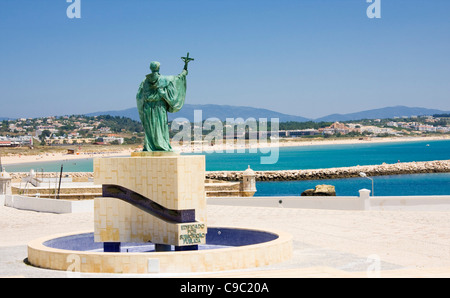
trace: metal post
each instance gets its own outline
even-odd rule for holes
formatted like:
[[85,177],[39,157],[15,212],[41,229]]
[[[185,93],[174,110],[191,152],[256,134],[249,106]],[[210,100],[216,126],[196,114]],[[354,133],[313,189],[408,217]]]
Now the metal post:
[[372,196],[374,196],[374,180],[366,175],[366,173],[362,172],[360,172],[360,176],[364,178],[370,179],[372,183]]
[[60,176],[58,190],[57,195],[57,199],[59,199],[60,192],[61,182],[63,169],[63,165],[61,165]]
[[369,178],[371,180],[372,184],[372,196],[374,196],[374,180],[372,178],[366,177]]

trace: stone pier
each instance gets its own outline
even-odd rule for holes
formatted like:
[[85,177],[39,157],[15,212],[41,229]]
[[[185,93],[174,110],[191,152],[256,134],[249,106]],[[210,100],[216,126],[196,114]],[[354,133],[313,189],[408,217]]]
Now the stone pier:
[[[437,160],[439,161],[417,162],[413,162],[389,164],[373,165],[346,167],[319,169],[291,170],[269,171],[254,171],[256,181],[279,181],[302,180],[312,180],[333,179],[359,177],[361,172],[365,173],[369,176],[396,175],[403,174],[430,173],[446,173],[450,172],[450,160]],[[211,179],[227,181],[241,181],[244,172],[238,171],[215,171],[206,173],[206,178]]]

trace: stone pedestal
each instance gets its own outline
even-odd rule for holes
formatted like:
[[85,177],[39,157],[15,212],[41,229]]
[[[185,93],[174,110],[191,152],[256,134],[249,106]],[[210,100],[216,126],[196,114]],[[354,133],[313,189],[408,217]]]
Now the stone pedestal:
[[193,245],[204,244],[206,240],[206,203],[204,182],[205,176],[205,156],[181,155],[170,153],[137,152],[130,157],[116,158],[102,158],[94,159],[94,184],[102,184],[103,197],[94,199],[94,236],[96,242],[112,243],[129,242],[151,242],[157,244],[159,248],[165,245],[174,245],[178,251],[183,245],[192,248]]

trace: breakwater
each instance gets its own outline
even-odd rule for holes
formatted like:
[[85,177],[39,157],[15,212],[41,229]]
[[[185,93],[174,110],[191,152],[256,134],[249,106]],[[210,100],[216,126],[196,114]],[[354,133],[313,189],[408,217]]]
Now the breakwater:
[[[318,169],[292,170],[264,171],[255,171],[255,175],[256,181],[283,181],[306,180],[312,180],[333,179],[359,177],[362,171],[368,176],[396,175],[405,174],[432,173],[443,173],[450,172],[450,160],[437,160],[439,161],[415,162],[411,162],[390,164],[372,165],[334,168]],[[207,173],[206,178],[211,179],[229,181],[238,181],[242,180],[243,171],[216,171]]]
[[[432,173],[445,173],[450,172],[450,160],[436,160],[438,161],[416,162],[410,162],[390,164],[373,165],[346,167],[318,169],[292,170],[260,171],[255,171],[255,175],[256,181],[283,181],[306,180],[312,180],[333,179],[359,177],[361,172],[365,173],[369,176],[396,175],[405,174]],[[226,181],[242,181],[243,171],[207,171],[205,177],[206,179],[210,179]],[[81,181],[93,178],[93,172],[64,172],[62,177],[71,177],[75,180]],[[58,172],[36,172],[37,178],[41,177],[48,178],[57,178],[61,174]],[[14,173],[10,173],[12,179],[15,180],[28,176],[28,172],[18,172]]]

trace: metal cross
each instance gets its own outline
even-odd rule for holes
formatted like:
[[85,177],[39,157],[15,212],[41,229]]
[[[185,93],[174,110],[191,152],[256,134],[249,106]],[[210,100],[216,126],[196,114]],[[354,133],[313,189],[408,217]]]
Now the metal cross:
[[190,62],[190,61],[194,61],[194,58],[189,58],[189,52],[188,52],[186,57],[181,57],[181,58],[186,64]]

